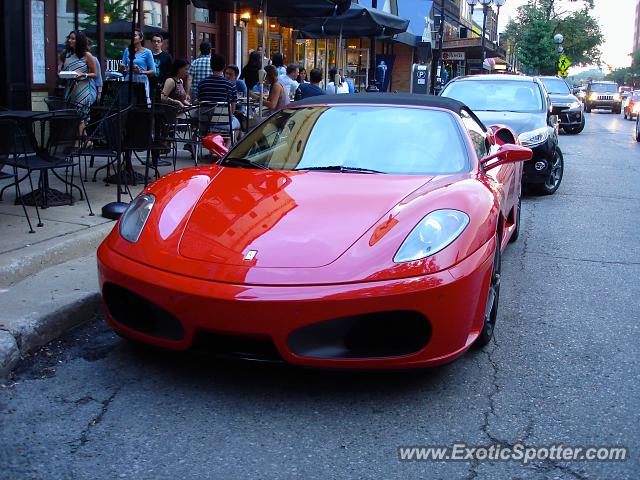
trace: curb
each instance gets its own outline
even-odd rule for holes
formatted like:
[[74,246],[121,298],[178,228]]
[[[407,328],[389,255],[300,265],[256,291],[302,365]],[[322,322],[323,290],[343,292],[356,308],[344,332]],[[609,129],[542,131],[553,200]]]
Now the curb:
[[0,286],[5,287],[12,285],[47,268],[58,265],[70,260],[95,252],[98,246],[113,228],[114,222],[107,222],[93,227],[88,227],[85,231],[72,233],[65,236],[53,238],[20,250],[20,257],[16,257],[16,251],[0,254]]
[[70,329],[94,317],[101,307],[101,298],[98,285],[95,252],[45,269],[5,289],[0,289],[0,302],[2,306],[0,313],[0,380],[8,375],[23,356],[55,339]]
[[5,330],[0,330],[0,378],[6,378],[19,361],[21,357],[46,344],[60,336],[68,330],[81,324],[99,311],[101,304],[101,298],[99,293],[88,294],[74,302],[36,320],[34,327],[20,332],[16,337],[11,333]]

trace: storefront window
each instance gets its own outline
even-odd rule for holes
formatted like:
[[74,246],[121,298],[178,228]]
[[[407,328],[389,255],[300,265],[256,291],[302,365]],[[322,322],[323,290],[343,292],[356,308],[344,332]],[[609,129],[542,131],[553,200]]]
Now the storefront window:
[[145,26],[152,26],[156,27],[161,28],[163,27],[162,16],[162,6],[160,2],[156,0],[144,0],[144,22]]
[[203,8],[192,8],[192,19],[194,22],[207,23],[216,23],[216,13],[213,9]]

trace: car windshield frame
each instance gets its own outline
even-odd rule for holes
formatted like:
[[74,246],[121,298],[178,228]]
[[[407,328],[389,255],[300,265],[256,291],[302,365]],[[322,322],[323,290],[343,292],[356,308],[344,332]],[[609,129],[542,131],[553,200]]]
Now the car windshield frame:
[[[251,131],[241,140],[219,161],[219,165],[231,168],[254,168],[283,171],[329,172],[335,174],[446,175],[470,172],[473,164],[469,144],[458,116],[449,109],[413,105],[347,103],[292,106],[275,113]],[[389,152],[384,157],[380,152]]]
[[[592,83],[589,90],[593,92],[600,93],[609,93],[613,94],[618,93],[618,88],[616,84],[602,83]],[[593,88],[597,86],[607,87],[603,89],[601,88]]]
[[[498,79],[494,78],[481,78],[481,75],[476,77],[469,77],[459,80],[455,80],[446,85],[440,95],[446,97],[458,100],[465,104],[473,111],[526,113],[531,114],[542,113],[546,113],[545,102],[545,97],[542,86],[534,80],[528,81],[512,79],[507,77]],[[509,102],[510,108],[498,108],[500,105],[492,105],[491,99],[495,100],[496,91],[495,88],[485,88],[486,91],[484,96],[478,95],[471,96],[472,101],[468,101],[468,99],[448,94],[451,90],[462,86],[471,85],[477,88],[481,83],[495,86],[508,84],[516,88],[530,88],[533,95],[538,95],[539,104],[531,105],[530,108],[513,108],[514,102]],[[482,104],[473,101],[483,97],[486,103]]]
[[[571,90],[567,84],[564,80],[559,78],[554,78],[544,77],[540,79],[549,94],[560,95],[571,95]],[[556,85],[561,85],[561,83],[565,87],[562,92],[556,89],[552,89],[551,86]]]

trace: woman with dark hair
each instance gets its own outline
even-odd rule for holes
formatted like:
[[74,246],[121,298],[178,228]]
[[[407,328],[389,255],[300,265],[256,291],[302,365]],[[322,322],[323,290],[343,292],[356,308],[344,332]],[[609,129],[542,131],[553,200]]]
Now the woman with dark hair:
[[79,112],[82,116],[84,122],[88,121],[90,107],[96,101],[97,93],[95,82],[97,75],[96,63],[88,48],[88,43],[86,35],[82,32],[78,32],[72,31],[68,36],[65,50],[62,51],[59,58],[59,72],[63,71],[68,72],[73,71],[79,74],[75,79],[68,81],[65,92],[65,100],[77,106]]
[[172,104],[180,108],[188,106],[187,94],[184,86],[184,82],[188,76],[190,64],[186,59],[176,59],[172,64],[169,77],[165,81],[162,91],[161,96],[162,101],[168,103]]
[[306,69],[302,66],[299,67],[299,72],[297,77],[296,80],[298,84],[309,83],[307,79],[307,74]]
[[[281,110],[287,106],[290,100],[289,95],[285,88],[278,80],[278,75],[276,67],[273,65],[269,65],[264,68],[267,74],[266,79],[266,83],[270,85],[269,98],[263,101],[263,105],[270,110],[273,111]],[[259,99],[259,94],[253,93],[249,94],[255,99]]]
[[148,75],[155,76],[155,64],[152,52],[143,46],[143,41],[144,37],[141,30],[136,29],[135,32],[133,44],[135,51],[133,66],[130,66],[130,53],[128,47],[124,49],[122,59],[119,67],[119,71],[126,72],[125,81],[131,75],[134,82],[144,83],[147,100],[150,104],[149,85]]
[[262,57],[260,51],[252,51],[249,56],[248,62],[243,68],[239,78],[244,80],[249,90],[251,90],[259,81],[258,75],[258,71],[262,68]]
[[271,64],[276,67],[278,75],[278,76],[282,75],[286,75],[286,68],[284,65],[284,59],[282,54],[278,52],[275,52],[271,57]]
[[[344,82],[337,68],[333,67],[329,71],[329,81],[326,88],[326,93],[330,95],[337,94],[349,94],[349,88],[348,83]],[[336,85],[335,80],[338,76],[338,82]]]

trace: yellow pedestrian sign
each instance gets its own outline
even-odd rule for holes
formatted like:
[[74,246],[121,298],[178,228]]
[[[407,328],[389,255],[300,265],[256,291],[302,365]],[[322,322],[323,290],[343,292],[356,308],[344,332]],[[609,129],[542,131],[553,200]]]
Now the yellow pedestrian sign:
[[559,71],[558,72],[558,76],[563,77],[561,78],[566,78],[568,75],[567,71],[561,70]]
[[566,72],[571,65],[572,65],[568,58],[564,55],[562,55],[559,59],[558,63],[558,67],[560,71],[562,71]]

